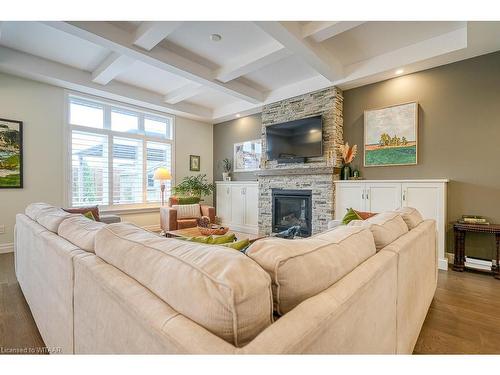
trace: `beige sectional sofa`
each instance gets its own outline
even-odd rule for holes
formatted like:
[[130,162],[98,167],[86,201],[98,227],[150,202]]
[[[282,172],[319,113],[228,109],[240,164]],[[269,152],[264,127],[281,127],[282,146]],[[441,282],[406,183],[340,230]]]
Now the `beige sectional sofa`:
[[423,220],[416,210],[406,208],[395,212],[379,214],[368,220],[333,229],[307,239],[293,240],[269,238],[258,241],[251,246],[246,255],[231,249],[164,238],[128,223],[106,225],[92,222],[80,215],[74,215],[42,203],[27,206],[26,212],[17,216],[15,246],[16,274],[46,346],[61,348],[63,353],[212,353],[216,354],[303,353],[411,353],[435,292],[437,277],[436,233],[434,221]]

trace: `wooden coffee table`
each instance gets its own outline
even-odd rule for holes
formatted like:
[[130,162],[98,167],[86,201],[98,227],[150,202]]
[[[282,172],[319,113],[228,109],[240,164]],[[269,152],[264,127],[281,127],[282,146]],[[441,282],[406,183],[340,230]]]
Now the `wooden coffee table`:
[[[190,237],[201,236],[201,234],[197,227],[188,228],[170,231],[165,231],[165,237],[169,238],[182,237]],[[265,236],[254,234],[248,233],[229,230],[226,234],[233,233],[235,234],[237,240],[250,239],[248,240],[252,243],[259,239],[265,238]]]

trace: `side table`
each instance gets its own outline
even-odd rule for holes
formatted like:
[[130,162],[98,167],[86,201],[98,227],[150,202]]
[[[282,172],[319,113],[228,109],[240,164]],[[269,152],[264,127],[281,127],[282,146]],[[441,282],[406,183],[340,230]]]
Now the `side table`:
[[466,270],[465,263],[465,237],[467,232],[494,234],[496,242],[496,265],[492,265],[491,273],[496,279],[500,279],[500,264],[499,260],[500,256],[500,224],[492,224],[488,225],[476,224],[470,224],[454,223],[455,247],[455,252],[453,270],[461,272]]

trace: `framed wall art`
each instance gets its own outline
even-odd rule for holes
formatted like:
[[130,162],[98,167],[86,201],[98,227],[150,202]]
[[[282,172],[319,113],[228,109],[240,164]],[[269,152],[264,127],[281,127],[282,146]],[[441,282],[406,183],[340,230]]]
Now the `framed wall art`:
[[262,153],[261,140],[259,139],[234,144],[234,160],[233,162],[234,172],[246,172],[259,170],[260,166],[260,162]]
[[0,119],[0,188],[23,188],[23,140],[22,136],[23,128],[23,123],[19,121],[4,119]]
[[418,102],[411,102],[378,109],[364,111],[364,167],[379,166],[417,165],[418,135]]

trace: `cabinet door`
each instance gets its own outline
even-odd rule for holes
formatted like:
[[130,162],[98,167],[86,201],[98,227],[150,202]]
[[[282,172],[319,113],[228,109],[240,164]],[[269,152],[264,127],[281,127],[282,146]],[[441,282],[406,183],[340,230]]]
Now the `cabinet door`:
[[223,224],[231,223],[231,187],[228,185],[217,184],[216,197],[217,204],[216,211],[217,215],[221,220]]
[[245,187],[240,185],[231,186],[231,224],[236,225],[240,225],[244,224],[245,220]]
[[359,183],[354,182],[350,183],[336,183],[335,214],[335,219],[339,220],[343,218],[348,208],[352,208],[356,210],[365,211],[364,188],[365,183]]
[[244,224],[250,226],[258,226],[258,186],[247,186],[245,189],[245,220]]
[[401,183],[366,183],[365,192],[366,206],[366,210],[370,212],[374,212],[378,213],[386,211],[391,211],[401,207],[402,204],[401,199]]

